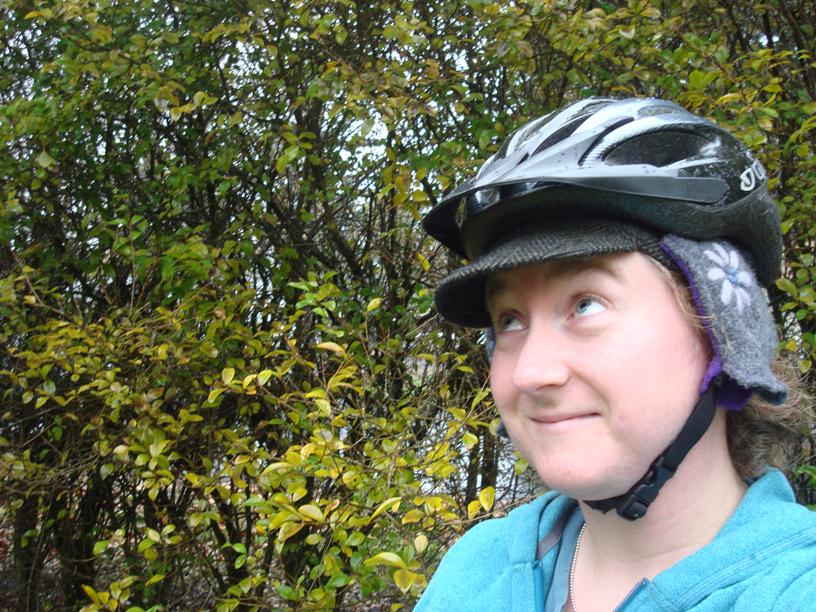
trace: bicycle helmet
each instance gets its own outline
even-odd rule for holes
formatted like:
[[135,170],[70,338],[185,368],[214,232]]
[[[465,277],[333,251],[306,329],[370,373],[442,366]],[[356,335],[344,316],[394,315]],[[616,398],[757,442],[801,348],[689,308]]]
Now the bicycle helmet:
[[[746,250],[760,282],[768,286],[779,274],[782,248],[779,214],[768,192],[765,169],[749,150],[727,131],[671,102],[657,99],[625,99],[589,98],[522,125],[484,165],[475,177],[452,189],[422,222],[428,233],[460,255],[477,262],[497,241],[517,229],[547,223],[549,219],[579,216],[614,218],[648,228],[658,235],[670,233],[696,240],[726,238]],[[458,308],[473,301],[484,289],[478,284],[469,283],[465,269],[442,283],[437,292],[438,307],[445,317],[464,326],[484,327],[490,324],[485,311],[460,317]]]

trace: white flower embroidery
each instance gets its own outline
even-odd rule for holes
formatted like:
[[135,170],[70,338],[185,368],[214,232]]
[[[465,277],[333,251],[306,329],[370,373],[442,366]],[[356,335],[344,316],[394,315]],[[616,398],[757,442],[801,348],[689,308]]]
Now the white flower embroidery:
[[724,305],[729,305],[734,299],[738,312],[742,312],[743,307],[751,303],[751,297],[747,290],[752,284],[752,275],[747,271],[740,269],[742,261],[736,249],[726,250],[721,244],[715,243],[712,250],[707,248],[703,253],[718,266],[710,268],[707,274],[709,279],[715,281],[722,280],[721,300]]

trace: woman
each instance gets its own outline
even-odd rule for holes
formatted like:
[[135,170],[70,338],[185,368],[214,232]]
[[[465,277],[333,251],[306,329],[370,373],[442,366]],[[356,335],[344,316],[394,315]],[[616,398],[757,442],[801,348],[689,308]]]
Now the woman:
[[782,248],[778,212],[768,193],[764,169],[736,139],[712,123],[663,100],[588,99],[526,124],[469,181],[455,189],[424,220],[430,234],[471,261],[445,278],[435,293],[440,313],[457,324],[488,328],[492,392],[508,435],[552,492],[500,519],[480,523],[459,540],[445,556],[416,610],[811,610],[816,608],[816,515],[796,503],[785,477],[767,464],[778,461],[810,420],[803,408],[783,407],[788,390],[771,370],[776,344],[775,328],[763,288],[778,276]]

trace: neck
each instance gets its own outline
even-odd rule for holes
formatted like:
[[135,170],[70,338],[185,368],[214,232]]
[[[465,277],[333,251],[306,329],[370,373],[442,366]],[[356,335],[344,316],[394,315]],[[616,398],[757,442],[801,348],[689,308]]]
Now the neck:
[[[710,542],[735,510],[747,488],[739,478],[729,458],[725,433],[725,414],[720,410],[709,430],[688,454],[672,479],[668,481],[643,518],[630,522],[611,512],[603,514],[581,503],[586,526],[576,567],[576,601],[579,609],[612,609],[628,591],[643,578],[650,579]],[[593,601],[593,592],[608,596],[613,603]],[[581,605],[582,598],[587,605]]]

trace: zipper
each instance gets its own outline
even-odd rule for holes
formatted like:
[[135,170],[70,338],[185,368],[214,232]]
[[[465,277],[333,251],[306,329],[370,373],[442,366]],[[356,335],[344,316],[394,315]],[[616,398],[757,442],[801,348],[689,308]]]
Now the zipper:
[[536,560],[533,565],[534,592],[535,594],[535,608],[536,612],[544,612],[543,578],[543,571],[540,560]]
[[620,603],[616,607],[612,612],[618,612],[622,610],[626,605],[633,597],[640,588],[646,585],[649,581],[644,578],[630,590]]

